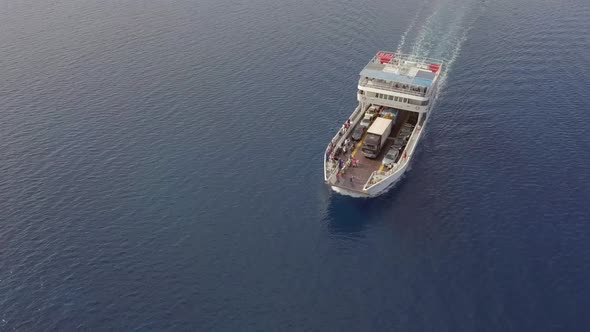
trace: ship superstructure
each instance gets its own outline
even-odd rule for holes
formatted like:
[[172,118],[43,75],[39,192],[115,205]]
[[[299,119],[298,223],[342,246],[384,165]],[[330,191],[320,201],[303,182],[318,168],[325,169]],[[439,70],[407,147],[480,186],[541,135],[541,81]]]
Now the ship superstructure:
[[324,159],[324,179],[335,191],[356,196],[376,196],[384,192],[396,182],[404,173],[415,151],[418,142],[423,132],[435,99],[441,71],[443,65],[442,61],[428,58],[382,51],[376,54],[360,73],[357,95],[358,106],[331,141],[326,149]]

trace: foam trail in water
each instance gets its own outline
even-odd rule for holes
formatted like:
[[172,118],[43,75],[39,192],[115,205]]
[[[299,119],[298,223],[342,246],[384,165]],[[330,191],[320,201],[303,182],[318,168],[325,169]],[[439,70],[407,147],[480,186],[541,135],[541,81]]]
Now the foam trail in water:
[[411,32],[419,18],[421,13],[424,9],[427,2],[423,2],[421,7],[418,10],[410,23],[408,27],[402,35],[399,43],[396,49],[396,53],[400,53],[405,44],[406,39],[409,33]]
[[441,54],[446,66],[445,70],[441,74],[439,86],[439,90],[442,91],[446,81],[447,76],[451,67],[460,54],[463,44],[467,40],[469,33],[474,26],[479,17],[481,16],[486,8],[485,6],[478,2],[462,13],[460,19],[455,28],[451,30],[448,36],[446,45],[441,45],[441,49],[436,52]]
[[416,55],[422,55],[422,50],[426,41],[428,37],[432,35],[432,30],[433,20],[438,13],[438,8],[427,17],[417,37],[413,44],[411,54]]
[[[434,0],[427,8],[431,9],[431,13],[425,13],[425,20],[420,20],[424,10],[420,8],[401,38],[396,51],[400,53],[406,45],[407,38],[414,29],[418,21],[424,22],[419,28],[416,36],[411,44],[411,55],[434,58],[443,60],[444,64],[439,79],[438,97],[440,96],[450,68],[458,56],[465,41],[470,31],[485,8],[476,0]],[[334,188],[334,190],[344,195],[351,195],[351,193]],[[395,185],[395,183],[382,191],[387,191]],[[406,172],[411,168],[410,163]]]
[[[441,74],[441,88],[445,80],[448,70],[460,53],[461,48],[476,20],[480,17],[484,7],[481,2],[474,0],[436,0],[428,2],[423,2],[416,15],[402,36],[399,44],[397,50],[401,52],[406,45],[411,49],[405,52],[418,56],[430,57],[440,59],[444,61],[443,71]],[[408,35],[414,30],[418,31],[413,40],[408,39]],[[416,27],[417,22],[423,22],[420,26]]]

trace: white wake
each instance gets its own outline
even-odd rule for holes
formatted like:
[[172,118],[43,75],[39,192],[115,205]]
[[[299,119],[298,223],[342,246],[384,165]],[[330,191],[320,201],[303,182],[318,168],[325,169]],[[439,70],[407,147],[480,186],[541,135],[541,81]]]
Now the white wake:
[[481,1],[473,0],[427,0],[419,6],[416,13],[405,32],[401,36],[397,48],[398,52],[439,59],[445,61],[439,84],[439,94],[443,87],[450,69],[460,53],[462,46],[467,39],[470,31],[485,9],[485,5]]

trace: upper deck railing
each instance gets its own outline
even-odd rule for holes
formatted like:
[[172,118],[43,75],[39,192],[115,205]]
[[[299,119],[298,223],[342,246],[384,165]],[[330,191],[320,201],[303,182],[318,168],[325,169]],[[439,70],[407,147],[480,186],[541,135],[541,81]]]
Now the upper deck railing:
[[[443,61],[437,59],[413,55],[390,52],[384,51],[380,51],[373,57],[369,63],[376,64],[386,64],[396,66],[400,66],[409,65],[414,66],[421,69],[430,70],[437,67],[439,70],[443,63]],[[431,67],[431,65],[435,65],[435,67]]]
[[[379,77],[371,77],[371,75],[363,77],[359,80],[359,85],[363,87],[371,87],[418,96],[424,97],[428,95],[428,90],[437,78],[442,67],[443,61],[431,58],[404,54],[380,51],[373,57],[365,67],[368,70],[375,70],[395,73],[399,79],[386,80]],[[432,72],[433,76],[427,79],[414,77],[420,70]],[[363,75],[364,70],[360,73]],[[426,80],[427,84],[423,84]]]
[[373,88],[402,93],[422,97],[426,97],[428,93],[428,88],[424,87],[419,88],[411,86],[406,84],[402,84],[394,82],[389,82],[381,80],[373,79],[372,80],[365,77],[359,80],[359,85],[363,87]]

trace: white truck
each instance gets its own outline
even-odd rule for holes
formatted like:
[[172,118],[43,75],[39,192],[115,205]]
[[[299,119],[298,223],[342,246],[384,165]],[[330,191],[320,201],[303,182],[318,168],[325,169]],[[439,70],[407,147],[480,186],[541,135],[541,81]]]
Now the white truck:
[[379,117],[374,120],[374,121],[368,130],[365,138],[362,145],[362,151],[365,157],[370,158],[377,158],[381,149],[387,140],[391,132],[392,127],[393,123],[392,119],[388,119]]

